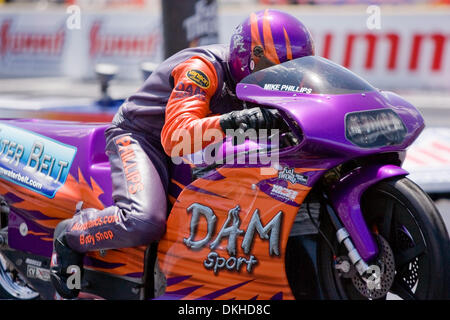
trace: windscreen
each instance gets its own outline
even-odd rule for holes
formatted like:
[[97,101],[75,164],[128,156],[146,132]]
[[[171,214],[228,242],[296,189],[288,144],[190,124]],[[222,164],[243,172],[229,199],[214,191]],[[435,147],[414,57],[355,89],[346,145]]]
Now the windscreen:
[[321,57],[315,56],[306,56],[267,68],[252,74],[243,79],[240,83],[255,84],[267,90],[295,92],[306,94],[345,94],[367,92],[377,90],[363,79],[347,69],[331,61]]

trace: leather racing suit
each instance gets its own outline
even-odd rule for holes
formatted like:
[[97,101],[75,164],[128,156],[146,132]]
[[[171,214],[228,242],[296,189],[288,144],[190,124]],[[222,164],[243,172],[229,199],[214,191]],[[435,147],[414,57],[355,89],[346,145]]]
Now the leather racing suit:
[[[139,246],[159,240],[165,230],[167,210],[167,193],[169,181],[169,163],[172,150],[177,142],[171,140],[175,129],[185,129],[194,137],[194,129],[200,127],[203,132],[209,129],[220,129],[219,115],[243,108],[234,95],[234,85],[228,69],[229,48],[224,45],[211,45],[186,49],[174,55],[159,65],[139,90],[125,101],[115,116],[110,127],[106,131],[106,151],[110,162],[114,205],[101,210],[90,208],[78,211],[67,225],[65,233],[67,243],[74,250],[81,253],[94,250]],[[105,236],[94,237],[99,232]],[[202,147],[211,142],[202,143]]]

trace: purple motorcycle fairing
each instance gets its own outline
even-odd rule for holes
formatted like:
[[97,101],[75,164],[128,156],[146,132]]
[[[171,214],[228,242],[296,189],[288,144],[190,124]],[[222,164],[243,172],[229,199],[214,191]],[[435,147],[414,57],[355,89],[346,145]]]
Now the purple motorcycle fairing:
[[360,201],[363,194],[369,187],[383,180],[398,176],[404,176],[409,175],[407,171],[395,165],[389,165],[376,164],[356,169],[344,177],[340,179],[339,183],[335,184],[332,188],[330,194],[331,201],[334,205],[344,226],[350,233],[355,245],[363,260],[368,261],[378,254],[378,250],[377,246],[373,240],[362,215]]
[[[2,123],[24,129],[69,145],[77,147],[77,151],[69,172],[73,179],[79,182],[84,181],[91,187],[94,180],[103,193],[98,196],[99,201],[106,207],[112,204],[112,184],[110,178],[110,171],[109,162],[105,152],[105,142],[104,133],[109,124],[102,123],[86,123],[50,120],[38,119],[1,119]],[[46,233],[52,235],[53,229],[44,227],[36,223],[35,220],[46,220],[51,219],[43,213],[38,211],[20,210],[13,208],[9,214],[8,235],[8,242],[12,248],[29,252],[43,256],[50,257],[53,243],[33,234]],[[4,195],[11,204],[23,201],[12,192]],[[27,236],[21,235],[20,226],[25,221],[29,231]],[[75,212],[75,207],[67,209]]]
[[[422,116],[416,108],[395,94],[390,92],[371,91],[360,93],[330,95],[266,90],[255,84],[242,83],[237,85],[237,94],[240,99],[257,104],[275,108],[285,113],[296,125],[291,125],[301,142],[297,145],[280,151],[279,157],[281,162],[293,167],[303,167],[322,168],[323,170],[308,172],[308,185],[312,186],[329,170],[352,159],[383,153],[398,153],[401,162],[406,149],[417,137],[424,128],[424,122]],[[382,180],[397,176],[407,175],[408,172],[397,166],[380,164],[376,164],[371,166],[360,168],[349,176],[336,183],[331,189],[330,199],[340,218],[350,235],[363,260],[368,261],[378,253],[377,246],[364,221],[360,206],[360,200],[363,193],[371,186]],[[402,120],[407,130],[406,136],[400,144],[373,148],[362,148],[355,145],[346,139],[345,116],[350,112],[374,110],[387,108],[394,110]],[[300,132],[295,131],[297,125]]]
[[[374,91],[362,93],[333,95],[321,94],[304,94],[292,92],[268,91],[256,85],[242,83],[237,86],[237,94],[240,99],[278,109],[287,114],[299,129],[292,128],[300,139],[300,144],[280,150],[279,160],[282,165],[299,168],[312,168],[303,174],[308,178],[306,185],[312,187],[329,170],[351,159],[382,153],[402,153],[415,139],[424,127],[423,120],[419,112],[411,105],[393,93],[385,93]],[[88,184],[93,178],[104,193],[98,197],[105,207],[111,204],[112,185],[110,180],[108,159],[104,152],[105,146],[104,132],[108,124],[92,124],[29,119],[7,121],[12,125],[26,129],[73,146],[77,146],[77,154],[69,172],[76,180],[80,179],[80,173]],[[408,174],[400,168],[378,166],[363,169],[345,181],[339,181],[333,189],[335,194],[331,195],[340,217],[364,259],[370,259],[376,251],[376,247],[364,222],[359,206],[360,195],[369,187],[382,179]],[[386,146],[378,148],[365,149],[355,146],[345,138],[345,115],[350,112],[379,109],[389,108],[395,111],[403,121],[407,130],[405,138],[401,144],[393,146]],[[28,251],[31,247],[48,256],[52,244],[41,242],[43,246],[36,246],[36,239],[32,237],[28,239],[20,236],[19,223],[11,225],[10,243],[18,245],[17,249]],[[185,181],[184,185],[188,185],[192,179],[189,166],[175,166],[177,178]],[[246,145],[237,147],[246,150],[255,149],[254,145]],[[38,232],[34,225],[29,225],[30,230]],[[176,197],[180,190],[176,190],[172,196]],[[234,152],[232,147],[227,147],[227,151]]]
[[89,185],[93,178],[100,186],[103,192],[98,199],[106,206],[112,205],[112,186],[110,178],[110,171],[108,158],[105,152],[105,142],[104,132],[109,127],[109,123],[88,123],[64,121],[37,119],[12,119],[6,121],[10,124],[33,132],[69,145],[77,147],[77,153],[69,172],[73,177],[79,180],[80,173]]
[[[249,84],[237,84],[237,94],[240,99],[254,103],[279,109],[289,115],[301,129],[302,141],[295,149],[289,150],[290,153],[313,149],[315,153],[322,152],[334,158],[352,158],[387,152],[395,152],[406,149],[417,137],[424,128],[424,122],[422,116],[416,108],[392,92],[380,92],[376,91],[356,94],[329,95],[323,94],[304,94],[288,92],[265,90],[257,85]],[[407,129],[406,138],[398,145],[363,149],[353,144],[345,138],[345,115],[352,112],[374,110],[388,108],[394,110],[403,121]],[[280,158],[284,155],[280,153]]]

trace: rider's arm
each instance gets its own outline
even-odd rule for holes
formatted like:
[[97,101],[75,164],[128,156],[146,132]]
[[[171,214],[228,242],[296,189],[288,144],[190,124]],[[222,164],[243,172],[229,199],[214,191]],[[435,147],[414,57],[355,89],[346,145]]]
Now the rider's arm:
[[[165,113],[165,123],[162,129],[161,136],[161,143],[166,153],[170,156],[173,148],[179,143],[190,144],[191,153],[195,152],[213,142],[219,142],[214,139],[211,141],[206,141],[202,138],[207,129],[217,129],[214,131],[223,137],[223,132],[220,125],[219,116],[215,115],[211,115],[209,105],[211,98],[217,90],[218,83],[217,74],[215,69],[211,62],[201,57],[196,56],[187,60],[173,69],[172,76],[174,80],[174,88],[168,101]],[[180,155],[177,149],[176,156]],[[193,143],[197,140],[196,144]]]

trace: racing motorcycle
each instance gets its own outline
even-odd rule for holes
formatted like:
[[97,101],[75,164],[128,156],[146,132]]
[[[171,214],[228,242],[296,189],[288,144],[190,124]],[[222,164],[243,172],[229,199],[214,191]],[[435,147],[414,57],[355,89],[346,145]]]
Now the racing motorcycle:
[[[187,156],[171,163],[171,179],[168,198],[170,202],[166,233],[160,241],[147,246],[90,252],[85,257],[80,297],[111,299],[295,299],[299,288],[295,279],[299,270],[292,256],[299,250],[293,230],[309,223],[317,237],[317,274],[324,299],[384,299],[397,296],[403,299],[445,299],[449,293],[449,245],[448,234],[440,214],[427,194],[407,178],[408,172],[401,168],[407,150],[424,128],[424,121],[417,109],[394,93],[380,91],[350,71],[324,58],[309,55],[253,73],[238,84],[236,92],[245,105],[277,109],[285,122],[269,139],[244,138],[241,142],[229,137],[214,146],[215,161],[205,161],[205,149],[195,154],[200,160]],[[112,188],[104,135],[107,124],[29,119],[2,119],[0,123],[0,170],[1,218],[0,293],[3,298],[24,299],[54,299],[55,292],[48,279],[54,227],[61,221],[74,215],[77,204],[100,209],[112,204]],[[98,241],[114,235],[96,233],[91,236]],[[228,161],[230,157],[244,161]]]

